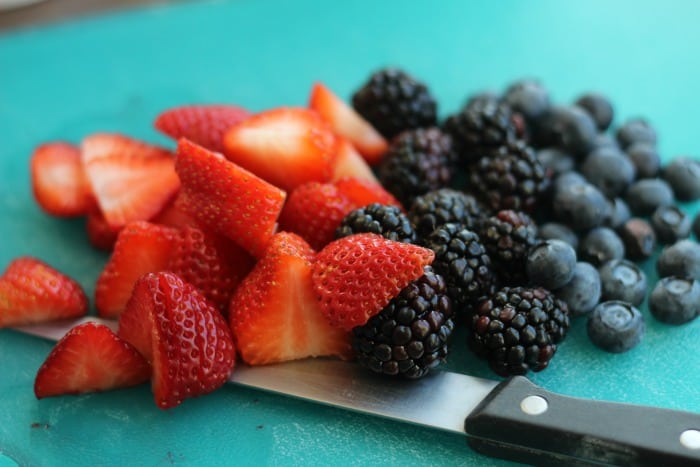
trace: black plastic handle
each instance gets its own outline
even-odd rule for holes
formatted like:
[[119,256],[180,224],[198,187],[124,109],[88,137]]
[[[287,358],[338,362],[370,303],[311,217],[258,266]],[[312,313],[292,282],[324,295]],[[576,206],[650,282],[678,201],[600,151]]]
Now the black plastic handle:
[[700,414],[652,407],[589,400],[558,395],[547,391],[533,384],[526,378],[517,376],[509,379],[500,384],[474,409],[464,423],[470,444],[474,449],[487,455],[537,465],[612,465],[635,466],[700,466]]

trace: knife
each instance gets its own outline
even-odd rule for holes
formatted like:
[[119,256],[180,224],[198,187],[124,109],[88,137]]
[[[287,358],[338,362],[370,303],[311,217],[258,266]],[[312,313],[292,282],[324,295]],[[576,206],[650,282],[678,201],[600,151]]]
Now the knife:
[[[646,466],[700,466],[700,414],[638,405],[589,400],[561,395],[544,390],[520,375],[511,377],[501,382],[445,371],[435,371],[420,380],[396,380],[374,374],[354,363],[318,358],[254,367],[238,365],[229,378],[230,383],[264,390],[364,413],[467,435],[469,445],[481,454],[529,464],[580,466],[603,465]],[[76,320],[18,327],[18,331],[57,341],[71,328],[86,321],[100,322],[116,331],[117,322],[92,317]]]

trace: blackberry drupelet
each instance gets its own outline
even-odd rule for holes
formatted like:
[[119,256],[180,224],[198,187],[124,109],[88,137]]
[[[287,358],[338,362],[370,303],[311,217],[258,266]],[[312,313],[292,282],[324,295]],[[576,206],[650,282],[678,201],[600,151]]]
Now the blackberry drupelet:
[[482,157],[469,168],[468,179],[472,190],[481,198],[482,202],[494,211],[509,209],[524,211],[528,213],[533,212],[538,201],[550,186],[550,174],[539,161],[531,148],[522,142],[513,142],[502,146]]
[[504,287],[491,297],[480,302],[471,321],[471,333],[468,339],[470,349],[481,357],[486,359],[493,370],[498,374],[504,376],[525,374],[530,370],[536,372],[546,368],[557,349],[558,344],[564,339],[570,324],[567,305],[544,288]]
[[408,218],[398,207],[374,203],[367,206],[356,209],[347,214],[336,231],[335,238],[339,238],[359,233],[374,233],[382,236],[390,240],[408,243],[415,243],[416,239],[416,234]]
[[394,376],[401,376],[412,379],[423,377],[431,370],[446,360],[448,353],[448,345],[454,326],[452,319],[452,304],[446,293],[445,280],[428,265],[424,271],[424,275],[410,284],[391,300],[389,304],[376,315],[370,318],[367,323],[353,329],[353,347],[357,353],[358,363],[374,372]]
[[406,130],[434,126],[437,121],[437,103],[425,84],[418,81],[404,71],[394,68],[386,68],[376,72],[369,78],[368,82],[353,95],[352,104],[356,111],[366,119],[384,136],[389,139]]
[[449,223],[443,225],[432,232],[426,239],[424,245],[435,252],[435,258],[432,264],[436,272],[443,276],[447,285],[447,293],[453,303],[455,314],[464,315],[468,314],[477,301],[489,295],[493,292],[495,277],[491,269],[491,261],[477,234],[460,224]]
[[537,227],[533,220],[525,213],[511,210],[502,210],[495,215],[485,219],[481,224],[478,233],[491,259],[494,270],[499,278],[506,284],[522,284],[526,282],[526,260],[529,249],[537,243]]
[[419,243],[439,227],[447,223],[460,223],[470,230],[475,230],[478,223],[485,215],[484,210],[474,197],[463,192],[447,188],[432,191],[416,198],[408,210],[408,216],[416,231]]
[[436,128],[410,130],[402,133],[395,138],[379,164],[378,169],[379,180],[385,188],[390,192],[405,206],[409,206],[415,197],[449,185],[454,172],[453,167],[456,158],[452,149],[452,141],[450,136]]

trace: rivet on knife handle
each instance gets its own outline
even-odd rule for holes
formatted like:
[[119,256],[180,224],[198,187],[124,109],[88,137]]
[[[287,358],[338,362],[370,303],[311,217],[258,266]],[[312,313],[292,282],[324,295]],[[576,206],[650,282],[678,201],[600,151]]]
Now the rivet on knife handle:
[[488,455],[541,465],[560,465],[563,461],[569,465],[680,466],[700,466],[700,414],[626,404],[587,400],[555,394],[538,387],[523,377],[514,377],[498,385],[470,414],[464,424],[473,448]]

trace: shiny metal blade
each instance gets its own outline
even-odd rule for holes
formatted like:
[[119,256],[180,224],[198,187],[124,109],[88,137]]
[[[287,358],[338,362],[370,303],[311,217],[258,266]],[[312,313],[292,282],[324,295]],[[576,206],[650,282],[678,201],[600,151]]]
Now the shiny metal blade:
[[[354,363],[325,359],[308,359],[277,364],[251,367],[239,363],[229,379],[231,383],[281,394],[364,413],[464,434],[464,422],[467,416],[499,382],[445,371],[436,371],[419,380],[393,379],[374,374]],[[85,317],[78,320],[64,321],[14,328],[22,332],[57,341],[74,326],[89,321],[102,323],[115,330],[117,322],[93,317]]]

